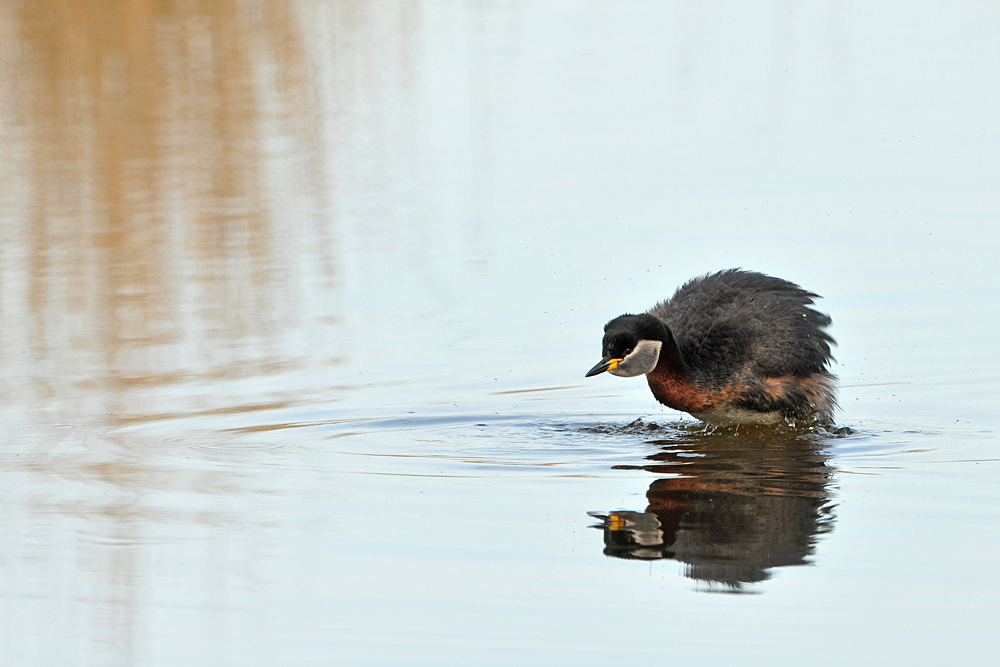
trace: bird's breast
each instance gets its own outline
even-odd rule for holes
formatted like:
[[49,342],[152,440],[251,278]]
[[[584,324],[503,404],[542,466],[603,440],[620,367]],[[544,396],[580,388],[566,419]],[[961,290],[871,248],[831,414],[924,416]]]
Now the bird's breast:
[[661,403],[675,409],[694,414],[711,412],[727,404],[741,394],[741,388],[733,384],[720,390],[711,390],[700,387],[686,378],[670,371],[661,365],[647,375],[647,380],[654,397]]

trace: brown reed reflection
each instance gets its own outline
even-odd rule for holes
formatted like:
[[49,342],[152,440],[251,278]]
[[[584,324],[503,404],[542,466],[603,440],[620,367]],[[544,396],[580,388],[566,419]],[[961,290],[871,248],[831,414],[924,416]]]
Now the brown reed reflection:
[[[254,451],[228,450],[224,456],[174,432],[170,441],[114,429],[182,416],[202,426],[205,415],[277,409],[301,398],[279,381],[273,394],[239,382],[334,362],[338,353],[308,343],[336,339],[338,274],[337,169],[362,170],[332,163],[346,140],[379,127],[378,117],[351,121],[367,85],[388,88],[380,94],[405,103],[412,24],[379,4],[225,0],[207,3],[39,0],[0,7],[0,64],[17,75],[0,76],[0,306],[5,321],[0,344],[0,421],[11,429],[8,471],[42,481],[28,498],[15,489],[4,495],[3,522],[30,525],[42,538],[9,542],[5,554],[65,549],[97,573],[94,592],[108,621],[94,644],[112,649],[114,661],[130,664],[138,605],[136,587],[148,566],[135,553],[165,531],[181,541],[216,526],[264,525],[262,499],[281,487],[255,467]],[[223,581],[208,563],[206,580]],[[282,456],[268,452],[270,470]],[[45,532],[57,520],[61,530]]]
[[0,344],[6,372],[31,386],[18,397],[36,408],[48,397],[60,396],[46,421],[79,420],[79,414],[140,417],[160,410],[130,401],[138,389],[315,367],[315,349],[290,353],[290,331],[320,339],[336,339],[324,330],[335,325],[338,260],[336,210],[341,174],[371,174],[371,165],[358,165],[356,153],[335,165],[342,144],[377,140],[389,148],[383,155],[367,151],[363,160],[394,169],[408,163],[405,146],[383,132],[412,133],[410,96],[414,8],[385,9],[378,3],[326,3],[226,0],[211,3],[105,2],[43,2],[20,3],[0,15],[0,34],[17,36],[17,45],[0,52],[19,73],[0,94],[11,102],[0,106],[0,131],[7,163],[0,173],[3,194],[0,281],[8,329]]
[[[89,356],[88,362],[106,369],[103,380],[114,384],[193,365],[179,343],[192,334],[229,340],[270,333],[280,296],[274,290],[275,219],[263,175],[267,157],[261,127],[277,116],[275,131],[314,146],[316,104],[304,79],[305,57],[297,7],[291,3],[265,2],[261,16],[235,0],[207,4],[138,2],[114,3],[86,1],[75,3],[50,2],[22,3],[20,13],[8,16],[23,39],[19,100],[30,140],[21,147],[27,197],[13,203],[24,212],[23,233],[5,236],[5,245],[27,243],[29,309],[34,322],[30,337],[36,359],[51,359],[72,352]],[[157,364],[137,351],[151,347],[167,353]],[[272,90],[261,84],[264,70],[277,71]]]
[[807,564],[819,536],[832,530],[834,518],[831,496],[834,481],[826,450],[830,434],[752,427],[704,432],[701,427],[691,427],[665,439],[652,441],[662,446],[662,451],[647,457],[650,463],[640,466],[621,466],[617,468],[640,469],[664,476],[653,481],[647,492],[648,507],[643,511],[592,512],[605,536],[605,555],[630,559],[673,559],[686,563],[686,577],[739,592],[747,584],[769,579],[772,568]]

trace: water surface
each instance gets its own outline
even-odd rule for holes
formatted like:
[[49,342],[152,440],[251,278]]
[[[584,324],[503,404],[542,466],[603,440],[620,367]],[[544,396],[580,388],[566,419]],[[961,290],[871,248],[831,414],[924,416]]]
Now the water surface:
[[[722,4],[229,2],[205,8],[181,3],[7,3],[0,11],[0,622],[1,664],[535,664],[687,661],[696,664],[989,664],[997,650],[1000,460],[995,337],[1000,163],[998,10],[989,5]],[[819,308],[833,316],[842,411],[829,429],[709,429],[654,402],[642,381],[582,376],[598,358],[602,324],[615,315],[647,309],[691,276],[735,265],[785,277],[825,296]]]

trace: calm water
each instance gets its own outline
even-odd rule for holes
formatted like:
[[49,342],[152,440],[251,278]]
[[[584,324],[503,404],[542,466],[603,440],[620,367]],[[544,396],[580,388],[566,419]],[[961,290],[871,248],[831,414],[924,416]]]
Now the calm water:
[[[0,665],[533,664],[993,664],[1000,649],[1000,407],[996,342],[1000,197],[1000,9],[991,4],[914,3],[872,8],[869,3],[338,2],[5,2],[0,14]],[[642,381],[582,376],[598,358],[602,324],[620,312],[647,309],[691,276],[733,265],[789,278],[825,296],[820,309],[833,315],[842,409],[833,430],[710,430],[655,403]]]

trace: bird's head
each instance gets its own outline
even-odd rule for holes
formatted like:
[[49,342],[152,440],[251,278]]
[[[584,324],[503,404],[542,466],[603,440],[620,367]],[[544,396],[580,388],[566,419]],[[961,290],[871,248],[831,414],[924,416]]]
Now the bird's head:
[[663,343],[666,339],[666,328],[662,321],[650,314],[633,315],[627,314],[613,319],[605,325],[602,352],[602,360],[586,373],[587,378],[607,371],[617,376],[626,377],[636,376],[651,372],[657,365]]

